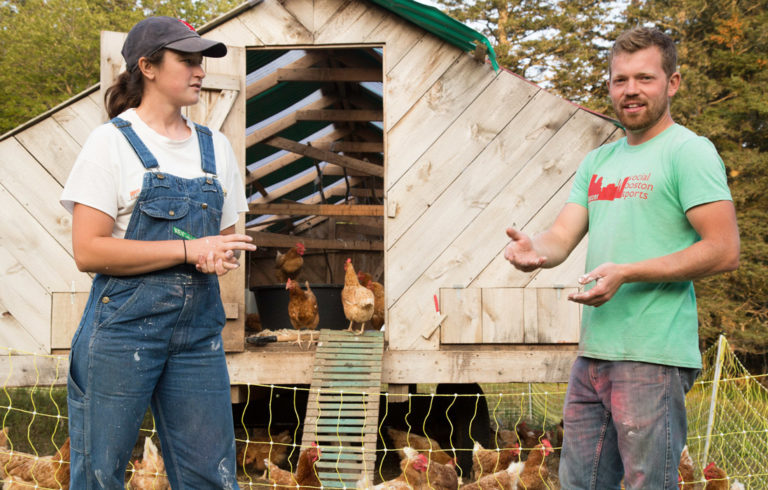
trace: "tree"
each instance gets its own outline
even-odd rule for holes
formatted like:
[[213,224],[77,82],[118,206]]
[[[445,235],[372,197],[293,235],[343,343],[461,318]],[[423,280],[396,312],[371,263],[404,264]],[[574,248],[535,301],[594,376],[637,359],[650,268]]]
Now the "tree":
[[197,26],[238,4],[238,0],[221,0],[202,2],[195,0],[158,0],[139,2],[135,0],[7,0],[0,3],[0,135],[51,108],[99,81],[100,30],[127,31],[136,22],[149,15],[169,15],[182,18]]
[[481,31],[493,43],[500,65],[575,102],[585,104],[596,110],[607,110],[607,92],[604,79],[608,47],[615,36],[614,20],[611,15],[614,2],[595,0],[479,0],[469,3],[464,0],[437,0],[449,15]]

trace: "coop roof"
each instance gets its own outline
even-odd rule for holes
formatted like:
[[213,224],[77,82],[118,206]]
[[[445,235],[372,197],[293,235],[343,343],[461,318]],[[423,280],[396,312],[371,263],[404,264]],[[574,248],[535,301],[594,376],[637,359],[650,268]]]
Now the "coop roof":
[[492,45],[487,38],[478,32],[446,14],[434,7],[422,4],[412,0],[369,0],[380,6],[387,9],[408,20],[446,41],[466,51],[476,50],[481,45],[485,47],[494,69],[499,69]]

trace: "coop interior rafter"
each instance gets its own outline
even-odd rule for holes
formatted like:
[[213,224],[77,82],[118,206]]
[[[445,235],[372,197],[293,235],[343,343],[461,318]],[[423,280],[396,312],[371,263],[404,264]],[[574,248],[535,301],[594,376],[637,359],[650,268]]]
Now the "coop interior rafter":
[[[383,239],[384,158],[382,82],[383,78],[381,48],[355,47],[351,48],[281,50],[257,49],[250,52],[247,80],[246,183],[249,205],[247,233],[275,233],[285,236],[284,242],[270,239],[269,243],[292,246],[296,239],[293,234],[308,231],[329,221],[334,235],[337,228],[355,244],[355,235],[377,241]],[[373,216],[376,222],[360,223],[356,220]],[[364,243],[358,243],[363,251],[372,249]],[[343,217],[345,226],[336,224]]]

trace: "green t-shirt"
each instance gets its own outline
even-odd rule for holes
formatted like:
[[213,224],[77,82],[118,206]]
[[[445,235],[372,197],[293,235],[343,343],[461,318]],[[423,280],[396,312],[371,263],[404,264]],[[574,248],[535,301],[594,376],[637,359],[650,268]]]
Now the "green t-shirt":
[[[585,271],[590,271],[604,263],[629,263],[666,255],[685,249],[701,238],[686,219],[685,212],[696,205],[723,200],[731,200],[722,160],[709,140],[675,124],[651,140],[631,147],[625,138],[598,148],[588,154],[578,169],[568,201],[588,208],[589,240]],[[579,348],[580,355],[605,360],[630,360],[684,367],[701,368],[701,358],[698,346],[698,322],[693,282],[686,281],[658,283],[627,283],[622,285],[611,300],[599,307],[584,306]]]

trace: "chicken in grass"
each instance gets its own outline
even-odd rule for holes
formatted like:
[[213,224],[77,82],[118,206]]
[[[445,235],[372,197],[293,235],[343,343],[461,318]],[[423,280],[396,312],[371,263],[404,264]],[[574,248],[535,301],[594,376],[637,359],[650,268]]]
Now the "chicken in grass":
[[706,481],[704,488],[706,490],[729,490],[729,480],[725,471],[717,466],[714,462],[710,462],[703,470],[703,474]]
[[[297,343],[301,349],[301,329],[315,330],[319,322],[319,314],[317,300],[309,285],[308,281],[305,281],[306,290],[302,290],[298,282],[287,279],[286,288],[289,292],[288,314],[291,324],[297,331]],[[312,344],[311,333],[307,349]]]
[[[439,463],[428,458],[426,488],[433,490],[457,490],[459,483],[459,479],[455,464],[455,460],[451,459],[445,464]],[[404,449],[407,455],[412,456],[419,453],[415,449],[407,447]]]
[[385,314],[385,298],[384,287],[381,283],[372,280],[372,276],[369,274],[362,271],[358,273],[358,281],[368,289],[372,291],[374,295],[374,311],[370,321],[371,323],[371,327],[375,330],[380,330],[384,324]]
[[252,430],[251,439],[245,443],[239,444],[237,455],[237,462],[239,467],[247,471],[264,472],[266,468],[264,461],[267,459],[277,466],[282,465],[287,459],[289,449],[292,439],[289,431],[286,430],[272,437],[272,444],[270,444],[270,436],[267,430],[262,428],[256,428]]
[[539,428],[532,428],[523,420],[518,423],[515,428],[521,442],[521,450],[526,452],[532,449],[539,444],[541,439],[544,435],[544,431]]
[[41,457],[8,449],[7,427],[0,431],[0,476],[6,480],[3,489],[28,489],[32,488],[69,489],[70,477],[70,441],[68,437],[62,445],[54,455]]
[[265,457],[264,463],[267,468],[268,474],[268,478],[272,488],[295,489],[297,488],[302,489],[320,488],[321,484],[317,473],[316,464],[322,455],[320,449],[314,442],[312,446],[305,448],[300,453],[295,473],[281,469]]
[[297,277],[303,265],[303,256],[305,252],[305,248],[303,244],[299,242],[285,253],[282,253],[278,250],[276,254],[275,267],[275,273],[277,280],[281,283],[286,282],[288,278],[295,280]]
[[128,483],[127,488],[131,490],[170,490],[171,488],[166,472],[164,461],[157,447],[150,437],[145,437],[142,460],[134,462],[134,472]]
[[694,467],[694,463],[689,453],[687,444],[682,450],[678,470],[679,477],[678,480],[678,486],[680,490],[691,490],[696,487],[693,482],[695,482]]
[[386,432],[392,440],[393,446],[398,452],[401,459],[406,457],[405,448],[412,448],[425,455],[429,460],[444,464],[455,463],[455,459],[443,450],[439,444],[434,439],[421,435],[396,429],[391,427],[387,427]]
[[549,481],[549,472],[544,459],[553,452],[551,443],[547,439],[542,438],[540,443],[535,446],[525,461],[523,468],[520,473],[520,482],[518,487],[528,490],[550,490],[552,486]]
[[[350,322],[349,326],[347,330],[352,331],[357,334],[362,334],[364,330],[364,324],[372,318],[374,310],[374,295],[372,291],[361,285],[356,274],[350,258],[345,261],[345,277],[344,286],[341,293],[342,304],[345,316]],[[353,325],[360,322],[361,328],[359,332],[353,330]]]
[[411,455],[404,458],[400,461],[401,474],[397,477],[391,480],[385,481],[377,485],[373,486],[368,478],[364,478],[357,482],[357,489],[363,489],[386,490],[415,489],[420,490],[429,488],[427,481],[427,470],[429,462],[425,456],[417,452],[412,452]]
[[488,475],[507,469],[511,462],[520,460],[520,448],[516,442],[512,447],[497,449],[485,449],[479,442],[475,442],[473,450],[473,455],[472,478],[476,480]]
[[475,482],[464,485],[460,488],[468,490],[514,490],[518,489],[519,475],[524,466],[524,462],[512,461],[506,469],[492,474],[488,474],[482,477]]

